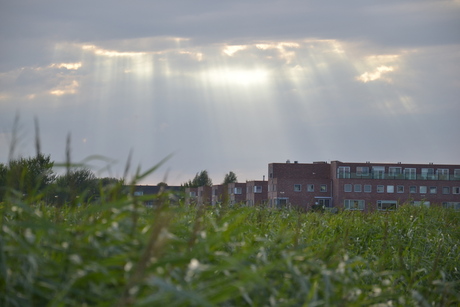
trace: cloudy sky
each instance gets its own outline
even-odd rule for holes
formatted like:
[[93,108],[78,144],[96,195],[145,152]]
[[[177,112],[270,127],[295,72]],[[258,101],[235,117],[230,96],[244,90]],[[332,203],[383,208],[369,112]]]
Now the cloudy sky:
[[[289,160],[303,162],[340,160],[353,161],[460,164],[460,0],[317,1],[295,0],[216,1],[212,0],[124,1],[0,0],[0,162],[9,161],[11,140],[16,140],[14,156],[34,156],[34,117],[38,121],[42,151],[56,161],[64,161],[67,135],[71,136],[71,160],[78,162],[93,155],[102,155],[112,162],[90,161],[97,170],[109,163],[107,172],[98,174],[121,177],[131,151],[131,166],[147,169],[172,153],[171,158],[143,183],[156,184],[166,176],[169,184],[183,183],[205,168],[215,184],[221,183],[226,172],[234,171],[240,181],[263,179],[269,163]],[[17,128],[13,129],[16,115],[20,118]]]

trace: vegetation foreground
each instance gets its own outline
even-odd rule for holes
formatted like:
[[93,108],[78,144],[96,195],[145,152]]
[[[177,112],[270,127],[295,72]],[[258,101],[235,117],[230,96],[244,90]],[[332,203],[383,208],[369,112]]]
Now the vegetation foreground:
[[403,206],[397,212],[364,214],[357,212],[345,212],[337,214],[305,213],[287,209],[280,210],[260,207],[224,207],[203,208],[169,205],[166,195],[160,195],[156,201],[163,205],[148,209],[141,204],[147,197],[124,197],[96,205],[78,206],[50,206],[17,199],[1,203],[2,223],[0,240],[0,306],[7,306],[212,306],[360,306],[365,305],[388,306],[456,306],[460,301],[460,213],[445,209]]

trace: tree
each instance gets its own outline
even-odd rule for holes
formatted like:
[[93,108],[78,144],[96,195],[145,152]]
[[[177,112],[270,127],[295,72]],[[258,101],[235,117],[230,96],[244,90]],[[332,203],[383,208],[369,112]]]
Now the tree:
[[212,186],[212,181],[209,177],[208,172],[205,170],[201,171],[201,172],[196,174],[193,180],[189,180],[189,181],[183,184],[183,186],[187,188],[188,187],[193,188],[203,186]]
[[54,201],[60,204],[76,202],[85,202],[95,196],[99,195],[99,181],[91,170],[84,168],[71,170],[65,174],[57,177],[54,187],[53,192],[51,196],[54,197]]
[[237,177],[236,174],[232,171],[229,172],[229,173],[225,175],[223,184],[234,183],[238,182],[237,181]]
[[[46,156],[40,153],[32,158],[21,158],[9,161],[9,164],[0,166],[0,181],[1,185],[7,187],[9,191],[14,191],[17,193],[24,195],[37,195],[43,192],[49,184],[53,182],[55,178],[55,175],[52,169],[55,163],[50,160],[50,155]],[[5,191],[0,192],[0,197],[3,198]]]

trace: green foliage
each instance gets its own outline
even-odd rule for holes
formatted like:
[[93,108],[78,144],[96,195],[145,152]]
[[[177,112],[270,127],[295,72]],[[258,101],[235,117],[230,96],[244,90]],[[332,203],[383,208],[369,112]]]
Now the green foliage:
[[423,208],[404,206],[394,212],[365,214],[358,212],[345,212],[337,214],[303,213],[292,210],[279,210],[262,207],[201,207],[171,206],[164,195],[148,197],[163,200],[162,205],[149,209],[139,205],[136,198],[122,197],[95,205],[77,207],[67,206],[57,207],[20,201],[3,203],[0,208],[3,217],[0,239],[0,306],[98,305],[103,306],[279,306],[364,306],[375,305],[416,306],[420,305],[455,306],[460,302],[460,274],[457,267],[460,262],[460,216],[457,212],[441,208]]
[[19,195],[36,195],[40,193],[43,193],[47,186],[53,182],[55,178],[55,175],[52,169],[54,164],[51,160],[49,155],[37,154],[37,156],[29,158],[20,158],[15,160],[11,160],[7,165],[0,164],[0,186],[4,188],[0,190],[0,201],[3,200],[7,193]]
[[225,175],[224,179],[223,184],[235,183],[237,182],[237,178],[236,174],[232,171],[229,172],[229,173]]
[[187,187],[194,188],[202,186],[212,186],[212,181],[209,176],[207,171],[205,170],[204,170],[199,173],[197,173],[193,179],[194,180],[190,180],[184,184],[183,183],[183,187]]

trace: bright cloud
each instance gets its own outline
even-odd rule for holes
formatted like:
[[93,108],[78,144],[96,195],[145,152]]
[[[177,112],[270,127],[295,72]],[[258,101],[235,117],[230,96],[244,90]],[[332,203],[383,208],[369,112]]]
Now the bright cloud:
[[365,83],[372,81],[374,81],[382,78],[384,74],[394,71],[394,67],[384,66],[378,66],[374,71],[370,72],[366,72],[359,76],[357,79],[358,80]]

